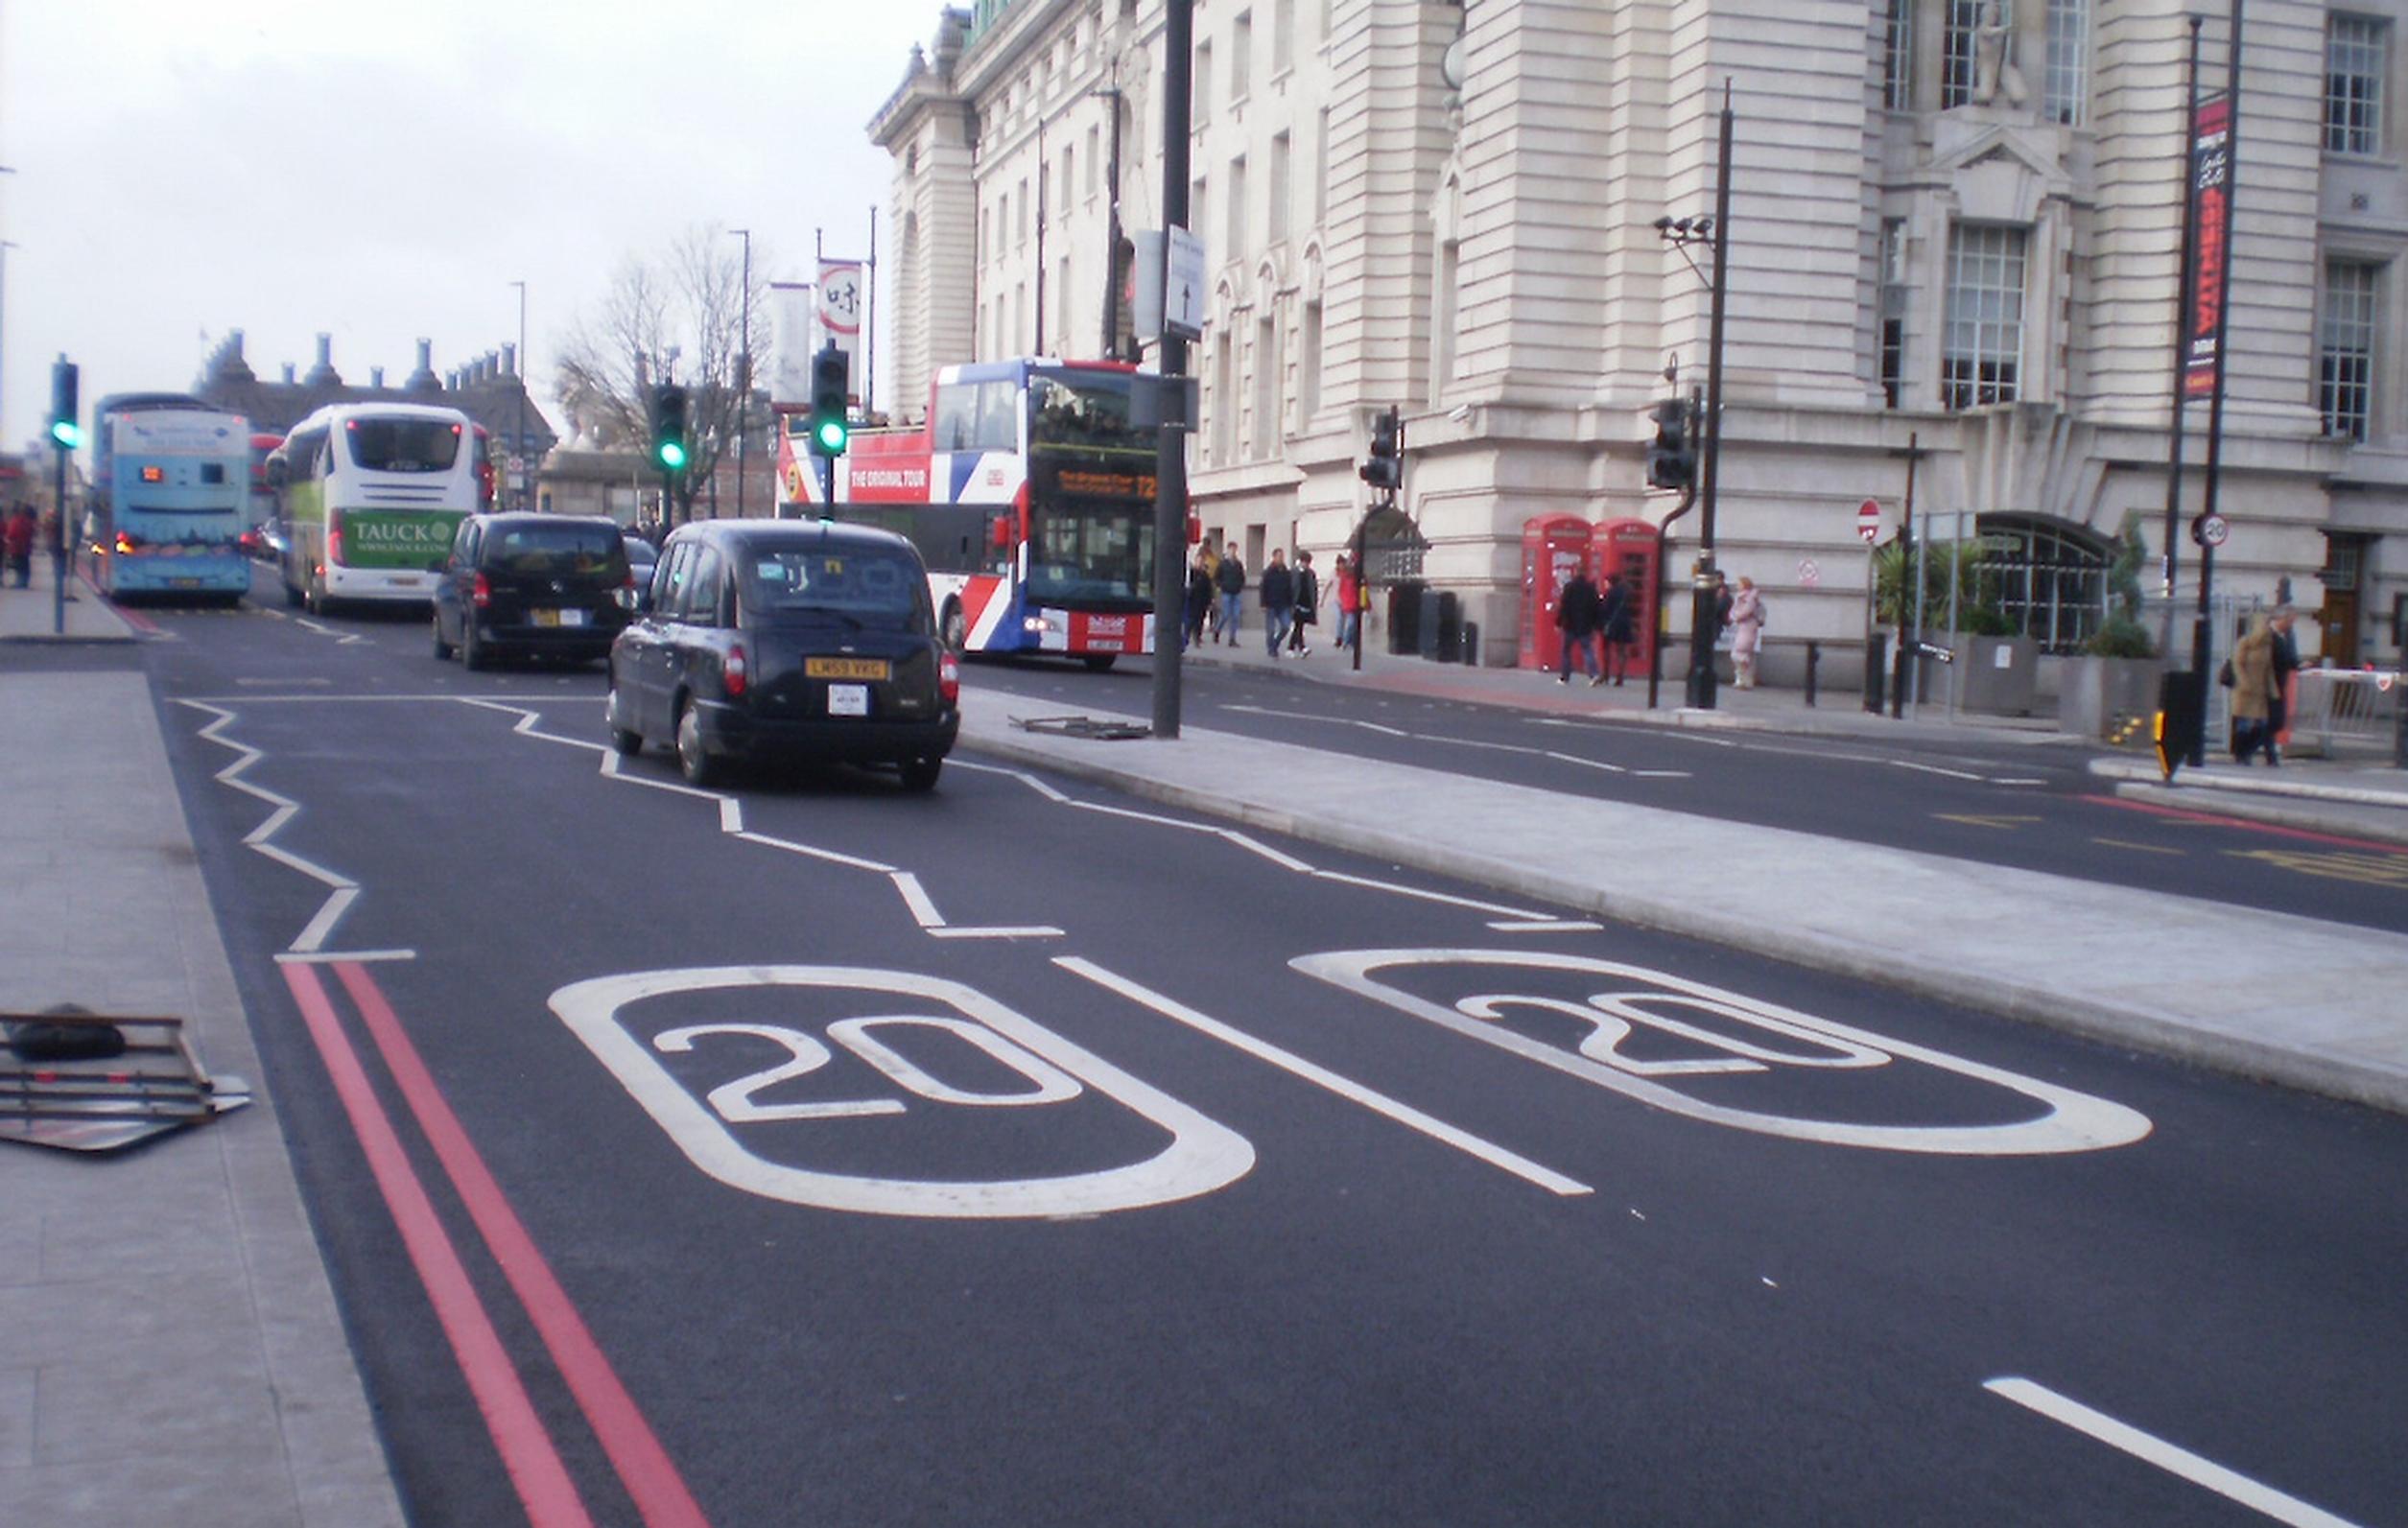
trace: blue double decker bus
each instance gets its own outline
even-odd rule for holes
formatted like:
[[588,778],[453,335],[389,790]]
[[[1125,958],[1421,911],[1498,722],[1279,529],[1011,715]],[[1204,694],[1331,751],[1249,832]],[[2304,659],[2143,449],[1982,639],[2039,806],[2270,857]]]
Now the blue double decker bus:
[[250,435],[247,420],[185,394],[135,393],[102,398],[95,409],[93,503],[97,583],[110,597],[147,594],[237,601],[249,590],[250,565],[241,539],[248,526]]

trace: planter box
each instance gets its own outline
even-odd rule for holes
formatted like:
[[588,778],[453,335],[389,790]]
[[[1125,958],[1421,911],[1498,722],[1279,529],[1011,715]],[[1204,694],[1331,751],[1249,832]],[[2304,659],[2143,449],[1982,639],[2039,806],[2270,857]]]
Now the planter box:
[[1962,710],[1992,715],[2029,716],[2034,711],[2039,650],[2037,642],[2027,637],[1971,636],[1959,638],[1959,660],[1954,666],[1960,690],[1958,704]]
[[2062,731],[2088,738],[2124,740],[2133,736],[2137,724],[2141,740],[2147,740],[2146,724],[2157,706],[2163,665],[2160,658],[2107,658],[2083,656],[2064,659],[2057,712]]

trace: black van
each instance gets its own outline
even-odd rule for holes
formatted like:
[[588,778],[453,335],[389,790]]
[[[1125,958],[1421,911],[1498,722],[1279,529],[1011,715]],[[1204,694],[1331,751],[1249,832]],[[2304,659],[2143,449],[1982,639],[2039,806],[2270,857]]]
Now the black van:
[[683,776],[698,786],[712,781],[727,761],[761,757],[895,765],[907,789],[931,789],[959,729],[957,661],[937,638],[923,562],[909,541],[884,531],[832,522],[745,521],[689,524],[669,537],[635,618],[610,648],[608,719],[613,744],[624,754],[635,754],[649,739],[673,741]]
[[468,669],[482,669],[502,652],[559,655],[582,662],[602,658],[629,619],[637,592],[618,526],[606,517],[517,512],[470,515],[460,523],[448,558],[431,567],[441,576],[433,600],[433,647],[436,658],[448,659],[456,649]]

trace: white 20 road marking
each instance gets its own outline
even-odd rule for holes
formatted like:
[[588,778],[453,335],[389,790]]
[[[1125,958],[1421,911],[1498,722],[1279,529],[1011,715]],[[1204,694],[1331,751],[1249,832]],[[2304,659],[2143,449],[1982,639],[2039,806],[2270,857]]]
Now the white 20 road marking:
[[1987,1381],[1984,1388],[2047,1418],[2295,1528],[2355,1528],[2348,1520],[2140,1430],[2023,1377],[2001,1377]]
[[[1432,1023],[1670,1113],[1752,1132],[1830,1144],[1950,1155],[2038,1155],[2104,1149],[2141,1140],[2153,1128],[2147,1116],[2105,1099],[1658,971],[1576,954],[1474,949],[1339,951],[1296,957],[1289,964],[1301,972]],[[1761,1072],[1777,1066],[1852,1069],[1881,1067],[1897,1057],[1999,1087],[2047,1106],[2038,1118],[1997,1124],[1912,1126],[1795,1117],[1706,1102],[1654,1079],[1686,1071]],[[1474,990],[1448,1007],[1378,978],[1383,971],[1460,967]],[[1516,1007],[1559,1014],[1589,1025],[1589,1035],[1572,1050],[1506,1028],[1499,1020]],[[1634,1026],[1646,1027],[1722,1053],[1719,1057],[1649,1062],[1619,1053]],[[1499,993],[1495,986],[1523,973],[1576,977],[1594,985],[1584,1003],[1547,995]],[[1762,1041],[1746,1041],[1674,1017],[1681,1011],[1757,1031]]]
[[[962,984],[912,973],[864,968],[781,966],[676,969],[593,978],[561,989],[551,998],[552,1008],[662,1127],[695,1165],[728,1187],[789,1203],[862,1213],[946,1218],[1025,1218],[1079,1215],[1162,1205],[1216,1191],[1248,1173],[1257,1159],[1247,1140],[1017,1012]],[[951,1012],[859,1014],[826,1024],[827,1034],[920,1101],[947,1107],[1029,1107],[1062,1103],[1091,1090],[1146,1119],[1171,1139],[1159,1153],[1139,1163],[1041,1179],[921,1181],[829,1172],[767,1161],[747,1148],[731,1125],[843,1119],[907,1113],[909,1099],[866,1099],[797,1104],[759,1104],[756,1094],[826,1065],[833,1053],[817,1037],[780,1024],[717,1023],[673,1027],[645,1046],[621,1020],[628,1004],[685,993],[777,988],[841,990],[919,1000]],[[940,1081],[885,1044],[877,1032],[905,1025],[953,1035],[1028,1082],[1025,1092],[972,1093]],[[653,1053],[690,1053],[702,1042],[725,1034],[752,1036],[786,1047],[791,1061],[712,1088],[701,1101]]]

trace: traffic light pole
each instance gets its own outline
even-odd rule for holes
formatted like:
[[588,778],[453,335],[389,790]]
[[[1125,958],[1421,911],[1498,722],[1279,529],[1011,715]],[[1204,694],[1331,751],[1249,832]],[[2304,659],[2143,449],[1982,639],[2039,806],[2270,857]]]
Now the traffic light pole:
[[[1161,402],[1156,481],[1152,736],[1175,740],[1180,733],[1184,620],[1187,507],[1186,451],[1189,426],[1181,379],[1187,364],[1186,342],[1171,327],[1169,302],[1165,300],[1157,364]],[[1168,250],[1169,230],[1188,225],[1193,0],[1167,0],[1165,11],[1165,69],[1163,152],[1164,245]]]
[[1714,654],[1720,627],[1714,565],[1728,264],[1729,218],[1735,116],[1730,103],[1731,87],[1726,80],[1720,125],[1711,296],[1707,395],[1702,450],[1700,500],[1700,548],[1693,574],[1689,669],[1686,699],[1688,707],[1714,709],[1716,683]]

